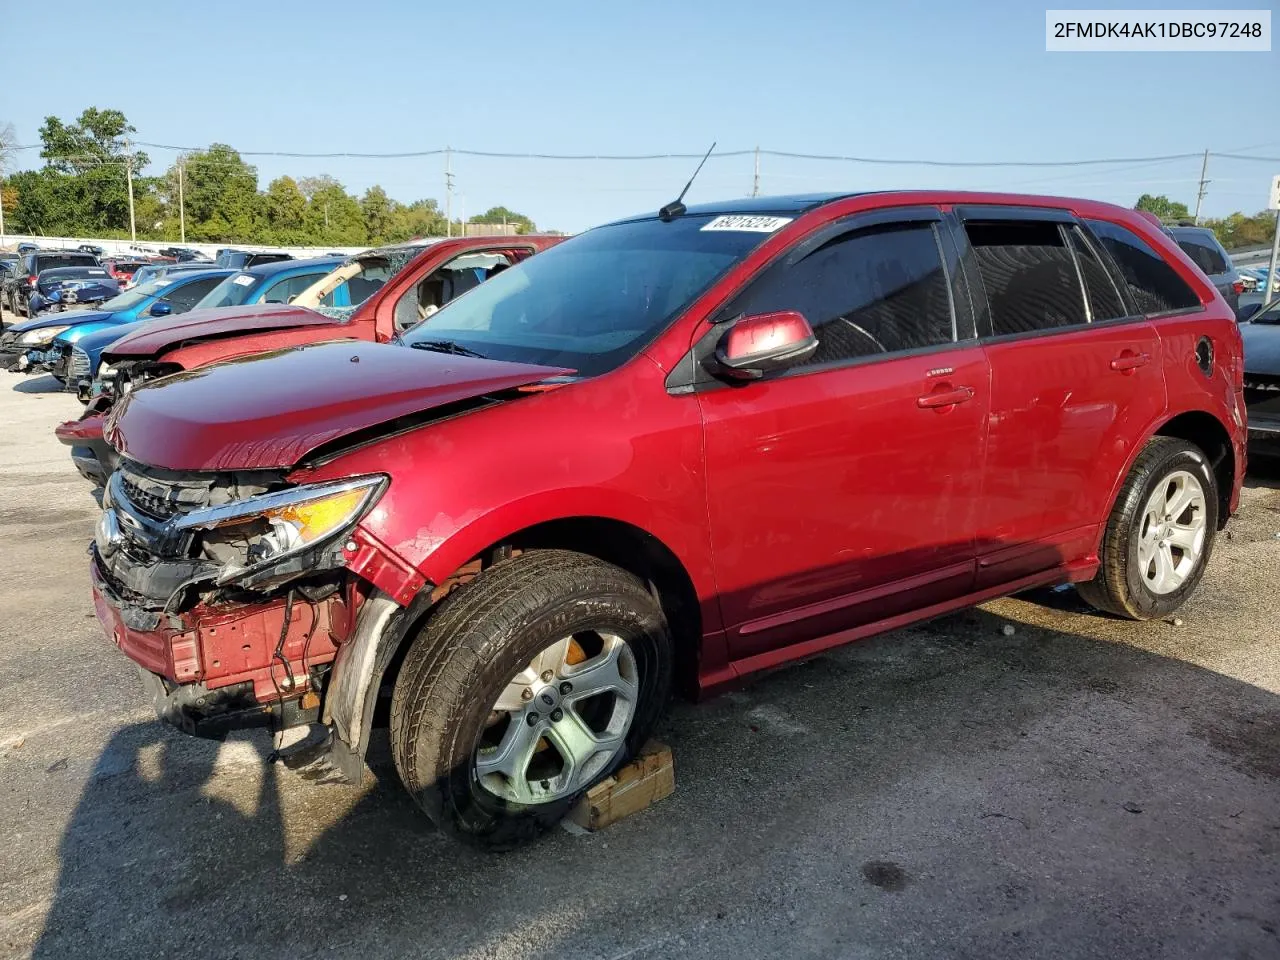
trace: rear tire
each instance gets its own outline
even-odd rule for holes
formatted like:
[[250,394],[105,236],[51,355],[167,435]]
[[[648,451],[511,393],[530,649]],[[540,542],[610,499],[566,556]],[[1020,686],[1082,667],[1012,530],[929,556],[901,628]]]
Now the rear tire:
[[1167,616],[1179,608],[1198,586],[1210,557],[1217,529],[1219,501],[1216,478],[1203,451],[1182,439],[1158,436],[1148,441],[1126,478],[1106,525],[1099,555],[1101,565],[1094,579],[1077,587],[1082,598],[1098,610],[1134,620],[1145,620]]
[[[505,849],[533,838],[562,819],[583,792],[631,758],[646,741],[666,701],[670,687],[672,656],[670,633],[659,602],[635,576],[593,557],[564,550],[530,551],[490,567],[442,601],[409,647],[393,692],[390,737],[396,767],[407,789],[432,820],[451,836],[489,849]],[[549,652],[568,650],[580,640],[588,648],[615,650],[613,668],[627,690],[583,696],[592,664],[608,665],[606,652],[581,652],[579,659]],[[596,746],[581,717],[594,705],[610,718],[601,723],[602,748]],[[522,750],[523,761],[511,760],[516,773],[493,773],[495,752],[513,756]],[[586,753],[574,754],[561,743],[586,743]],[[552,662],[570,664],[547,683]],[[546,693],[553,713],[536,714]],[[525,745],[503,751],[518,738]]]

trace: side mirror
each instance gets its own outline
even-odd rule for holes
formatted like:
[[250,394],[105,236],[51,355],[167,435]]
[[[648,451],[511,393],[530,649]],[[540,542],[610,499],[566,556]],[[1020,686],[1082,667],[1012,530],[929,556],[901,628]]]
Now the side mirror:
[[1237,311],[1237,321],[1243,322],[1248,320],[1262,309],[1263,304],[1259,302],[1240,306]]
[[164,301],[157,301],[151,307],[148,312],[150,317],[161,317],[170,315],[172,312],[172,305]]
[[768,373],[787,368],[807,360],[817,349],[818,341],[809,323],[801,313],[794,311],[782,311],[742,317],[733,322],[721,338],[711,358],[712,372],[725,379],[741,381],[759,379]]

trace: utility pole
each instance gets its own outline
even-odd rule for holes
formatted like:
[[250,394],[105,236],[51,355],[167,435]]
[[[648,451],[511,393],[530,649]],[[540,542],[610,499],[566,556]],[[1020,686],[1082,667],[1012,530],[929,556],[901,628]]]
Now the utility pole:
[[760,149],[757,144],[754,155],[754,169],[753,184],[751,196],[755,197],[759,195],[760,177]]
[[128,194],[131,239],[136,245],[136,233],[134,203],[132,171],[133,156],[129,141],[126,136],[125,142],[127,186]]
[[4,246],[5,240],[4,214],[3,207],[3,180],[0,176],[0,246]]
[[1272,291],[1276,283],[1277,262],[1280,257],[1280,174],[1273,178],[1269,197],[1268,208],[1276,211],[1276,223],[1272,249],[1262,299],[1263,304],[1267,304],[1272,298]]
[[1209,157],[1209,150],[1206,148],[1204,154],[1195,210],[1194,221],[1197,226],[1199,224],[1202,202],[1207,193],[1207,186],[1210,181],[1207,178],[1207,168]]
[[451,148],[446,145],[445,152],[445,174],[446,196],[446,236],[452,237],[452,221],[451,214],[452,206],[453,180],[453,174],[451,168]]
[[184,166],[180,159],[178,163],[179,183],[179,201],[180,223],[180,241],[185,244],[185,221],[184,198]]

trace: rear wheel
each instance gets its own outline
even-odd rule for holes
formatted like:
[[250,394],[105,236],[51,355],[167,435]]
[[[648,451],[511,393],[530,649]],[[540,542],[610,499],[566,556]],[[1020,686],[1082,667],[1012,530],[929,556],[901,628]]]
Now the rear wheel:
[[1201,581],[1216,535],[1219,502],[1216,479],[1202,450],[1179,438],[1152,437],[1139,456],[1125,482],[1108,521],[1100,552],[1101,567],[1093,580],[1078,587],[1081,596],[1094,607],[1119,616],[1142,620],[1164,616],[1178,609]]
[[439,826],[457,837],[491,848],[505,848],[530,838],[560,820],[582,793],[630,758],[645,742],[669,694],[672,643],[662,609],[645,585],[627,572],[590,556],[563,551],[531,551],[493,566],[443,600],[406,654],[392,699],[391,742],[397,769],[411,794]]

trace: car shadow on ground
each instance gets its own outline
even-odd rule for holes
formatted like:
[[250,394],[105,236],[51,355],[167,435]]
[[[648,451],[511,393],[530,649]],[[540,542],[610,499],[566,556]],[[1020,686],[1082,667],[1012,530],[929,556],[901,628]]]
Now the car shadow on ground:
[[44,375],[36,377],[27,377],[17,381],[12,388],[15,392],[30,394],[55,393],[63,392],[63,384],[51,375]]
[[[676,704],[658,733],[675,751],[677,790],[671,798],[596,835],[556,831],[527,848],[496,856],[449,843],[431,827],[399,785],[382,737],[370,758],[378,784],[370,789],[308,783],[280,766],[264,768],[265,735],[239,741],[240,765],[215,763],[221,748],[148,722],[122,728],[102,753],[61,843],[58,890],[34,956],[458,956],[982,956],[1275,956],[1280,948],[1280,704],[1271,692],[1137,647],[1026,624],[979,608],[844,648],[759,678],[741,690],[699,705]],[[1133,630],[1172,630],[1157,622]]]

